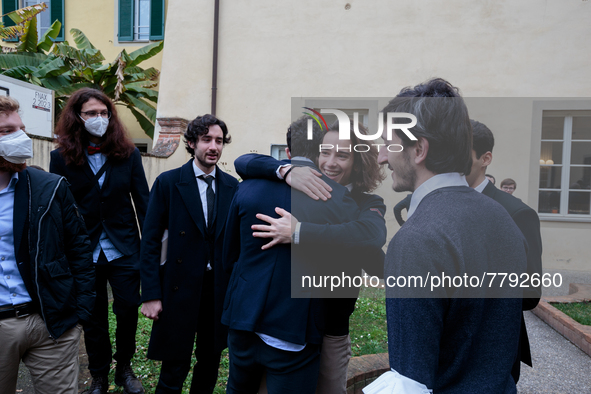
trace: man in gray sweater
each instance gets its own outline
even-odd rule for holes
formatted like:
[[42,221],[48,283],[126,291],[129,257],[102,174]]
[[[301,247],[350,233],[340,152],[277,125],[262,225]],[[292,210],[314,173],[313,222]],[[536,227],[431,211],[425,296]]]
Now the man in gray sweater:
[[417,140],[412,140],[402,131],[396,130],[388,135],[387,128],[383,136],[386,144],[401,144],[405,149],[398,153],[381,150],[380,163],[387,164],[392,171],[393,189],[398,192],[413,191],[406,222],[393,238],[387,252],[385,273],[387,297],[388,337],[390,366],[399,373],[423,384],[436,393],[516,393],[515,383],[511,376],[511,368],[516,357],[521,317],[521,290],[515,285],[525,268],[527,244],[519,229],[502,206],[468,187],[465,177],[470,172],[472,143],[470,122],[467,109],[457,89],[443,79],[434,79],[411,88],[406,88],[385,107],[383,112],[410,113],[417,117],[417,125],[410,130]]

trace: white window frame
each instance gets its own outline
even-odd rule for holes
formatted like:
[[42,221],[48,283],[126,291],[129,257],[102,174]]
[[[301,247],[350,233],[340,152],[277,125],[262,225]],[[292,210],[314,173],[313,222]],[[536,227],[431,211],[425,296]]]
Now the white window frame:
[[[575,99],[571,100],[550,101],[552,100],[534,102],[533,115],[534,115],[533,136],[540,143],[532,145],[532,158],[537,164],[535,167],[535,176],[536,181],[535,188],[536,202],[535,206],[539,209],[539,191],[549,191],[560,192],[560,204],[558,213],[539,213],[540,220],[547,221],[586,222],[591,222],[591,214],[569,214],[568,210],[570,178],[570,171],[571,167],[585,167],[585,165],[574,164],[570,164],[571,158],[572,132],[572,118],[578,116],[591,112],[591,99]],[[560,189],[539,188],[540,174],[540,170],[542,166],[548,166],[539,163],[542,142],[557,142],[559,141],[563,143],[562,152],[562,164],[549,165],[556,167],[562,165]],[[545,112],[556,112],[564,112],[563,139],[559,140],[543,139],[541,134],[542,124]],[[588,140],[574,140],[574,142],[583,141],[590,141]]]
[[[134,0],[134,27],[133,25],[134,33],[134,42],[149,42],[150,30],[150,21],[147,26],[141,26],[139,25],[140,15],[140,1],[142,0]],[[143,39],[139,39],[140,33],[139,34],[140,27],[144,27],[143,28],[147,27],[148,29],[147,38]],[[150,17],[148,10],[148,21]]]
[[[41,28],[41,14],[44,12],[48,12],[51,16],[51,0],[36,0],[36,4],[45,3],[47,4],[47,9],[40,13],[36,15],[37,21],[37,26],[38,42],[40,41],[43,36],[44,32],[42,35]],[[19,2],[20,8],[24,8],[27,0],[20,0]],[[51,26],[51,22],[50,24],[47,28],[47,31]]]

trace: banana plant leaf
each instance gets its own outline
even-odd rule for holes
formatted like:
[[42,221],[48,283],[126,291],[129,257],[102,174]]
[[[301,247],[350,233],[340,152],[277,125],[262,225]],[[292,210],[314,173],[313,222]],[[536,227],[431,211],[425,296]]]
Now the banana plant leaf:
[[1,27],[0,28],[0,38],[5,40],[18,38],[18,37],[22,35],[24,31],[24,26],[20,25],[15,25],[17,26]]
[[152,139],[153,139],[154,135],[154,129],[155,127],[153,123],[151,122],[144,116],[136,110],[131,106],[127,106],[132,113],[142,128],[145,133]]
[[69,32],[73,35],[75,44],[78,49],[96,49],[86,36],[81,30],[75,28],[71,28]]
[[76,48],[68,45],[64,43],[60,43],[53,46],[51,53],[64,58],[70,58],[86,65],[90,65],[100,63],[105,59],[101,52],[96,49],[85,49],[79,50]]
[[17,51],[24,52],[37,52],[38,35],[37,30],[37,18],[32,19],[24,23],[24,31],[23,35],[19,39],[19,43],[17,46]]
[[60,88],[55,90],[56,91],[56,95],[61,96],[68,96],[75,92],[76,91],[82,88],[88,87],[89,88],[99,89],[100,91],[100,86],[96,84],[87,82],[80,82],[78,83],[70,84],[61,86]]
[[159,41],[161,42],[156,42],[152,43],[134,51],[129,54],[130,62],[126,62],[128,67],[135,66],[140,63],[154,56],[163,50],[163,41]]
[[9,69],[14,67],[23,66],[27,66],[38,67],[47,59],[47,55],[40,53],[12,53],[8,54],[2,54],[0,57],[0,69]]
[[64,63],[63,59],[56,57],[48,58],[48,60],[40,65],[38,71],[34,75],[40,78],[51,77],[55,77],[61,75],[65,72],[69,70],[69,66]]
[[27,66],[20,66],[14,67],[2,72],[1,74],[10,77],[21,80],[28,81],[27,75],[31,75],[38,71],[37,67]]
[[152,67],[145,70],[138,67],[129,67],[124,70],[128,75],[131,81],[137,81],[154,80],[158,78],[161,72]]
[[58,76],[45,78],[43,78],[42,82],[43,86],[49,89],[56,90],[54,91],[59,92],[62,87],[69,86],[71,83],[71,79],[62,75]]
[[37,52],[46,51],[50,51],[53,44],[53,40],[55,40],[59,34],[61,27],[61,23],[59,20],[55,20],[49,29],[46,31],[41,40],[37,45]]
[[27,21],[29,21],[35,18],[37,14],[47,9],[49,7],[44,3],[37,4],[19,9],[6,14],[16,25],[22,24]]
[[124,102],[131,104],[143,112],[149,120],[154,124],[156,120],[156,110],[153,106],[146,102],[141,99],[135,97],[132,93],[128,92],[124,92],[121,97]]

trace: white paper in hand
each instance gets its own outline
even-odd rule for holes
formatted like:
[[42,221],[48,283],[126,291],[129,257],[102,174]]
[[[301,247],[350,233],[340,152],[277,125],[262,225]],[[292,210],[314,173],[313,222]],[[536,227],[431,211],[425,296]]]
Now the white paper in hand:
[[383,373],[378,379],[377,379],[369,385],[362,389],[364,394],[432,394],[432,390],[430,390],[423,384],[404,376],[393,370]]

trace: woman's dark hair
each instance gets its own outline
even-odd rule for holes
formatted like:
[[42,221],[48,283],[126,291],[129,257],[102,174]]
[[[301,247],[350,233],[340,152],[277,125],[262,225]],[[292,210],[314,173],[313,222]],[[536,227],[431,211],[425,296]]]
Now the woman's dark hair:
[[[350,123],[351,147],[354,154],[353,159],[353,167],[351,175],[351,181],[354,192],[370,192],[376,189],[386,177],[382,166],[378,162],[378,155],[379,153],[377,149],[371,149],[366,152],[359,152],[354,150],[354,145],[365,144],[353,131],[354,123],[352,120]],[[329,128],[328,132],[339,132],[339,122],[335,121]],[[361,134],[368,135],[368,130],[359,122],[358,127]]]
[[89,143],[88,133],[80,116],[82,105],[93,98],[105,104],[111,116],[101,146],[101,153],[105,154],[109,159],[120,160],[130,157],[136,147],[127,135],[126,130],[119,118],[115,107],[110,99],[100,90],[89,88],[83,88],[73,93],[61,113],[55,131],[57,138],[57,145],[63,158],[67,164],[81,165],[85,163],[86,159],[85,151]]
[[223,133],[223,144],[227,144],[231,142],[231,137],[228,133],[228,129],[224,122],[213,115],[208,114],[201,116],[199,116],[190,122],[185,133],[184,134],[186,150],[194,158],[194,149],[189,146],[189,142],[196,144],[200,136],[207,135],[209,131],[209,126],[218,125],[221,129]]

